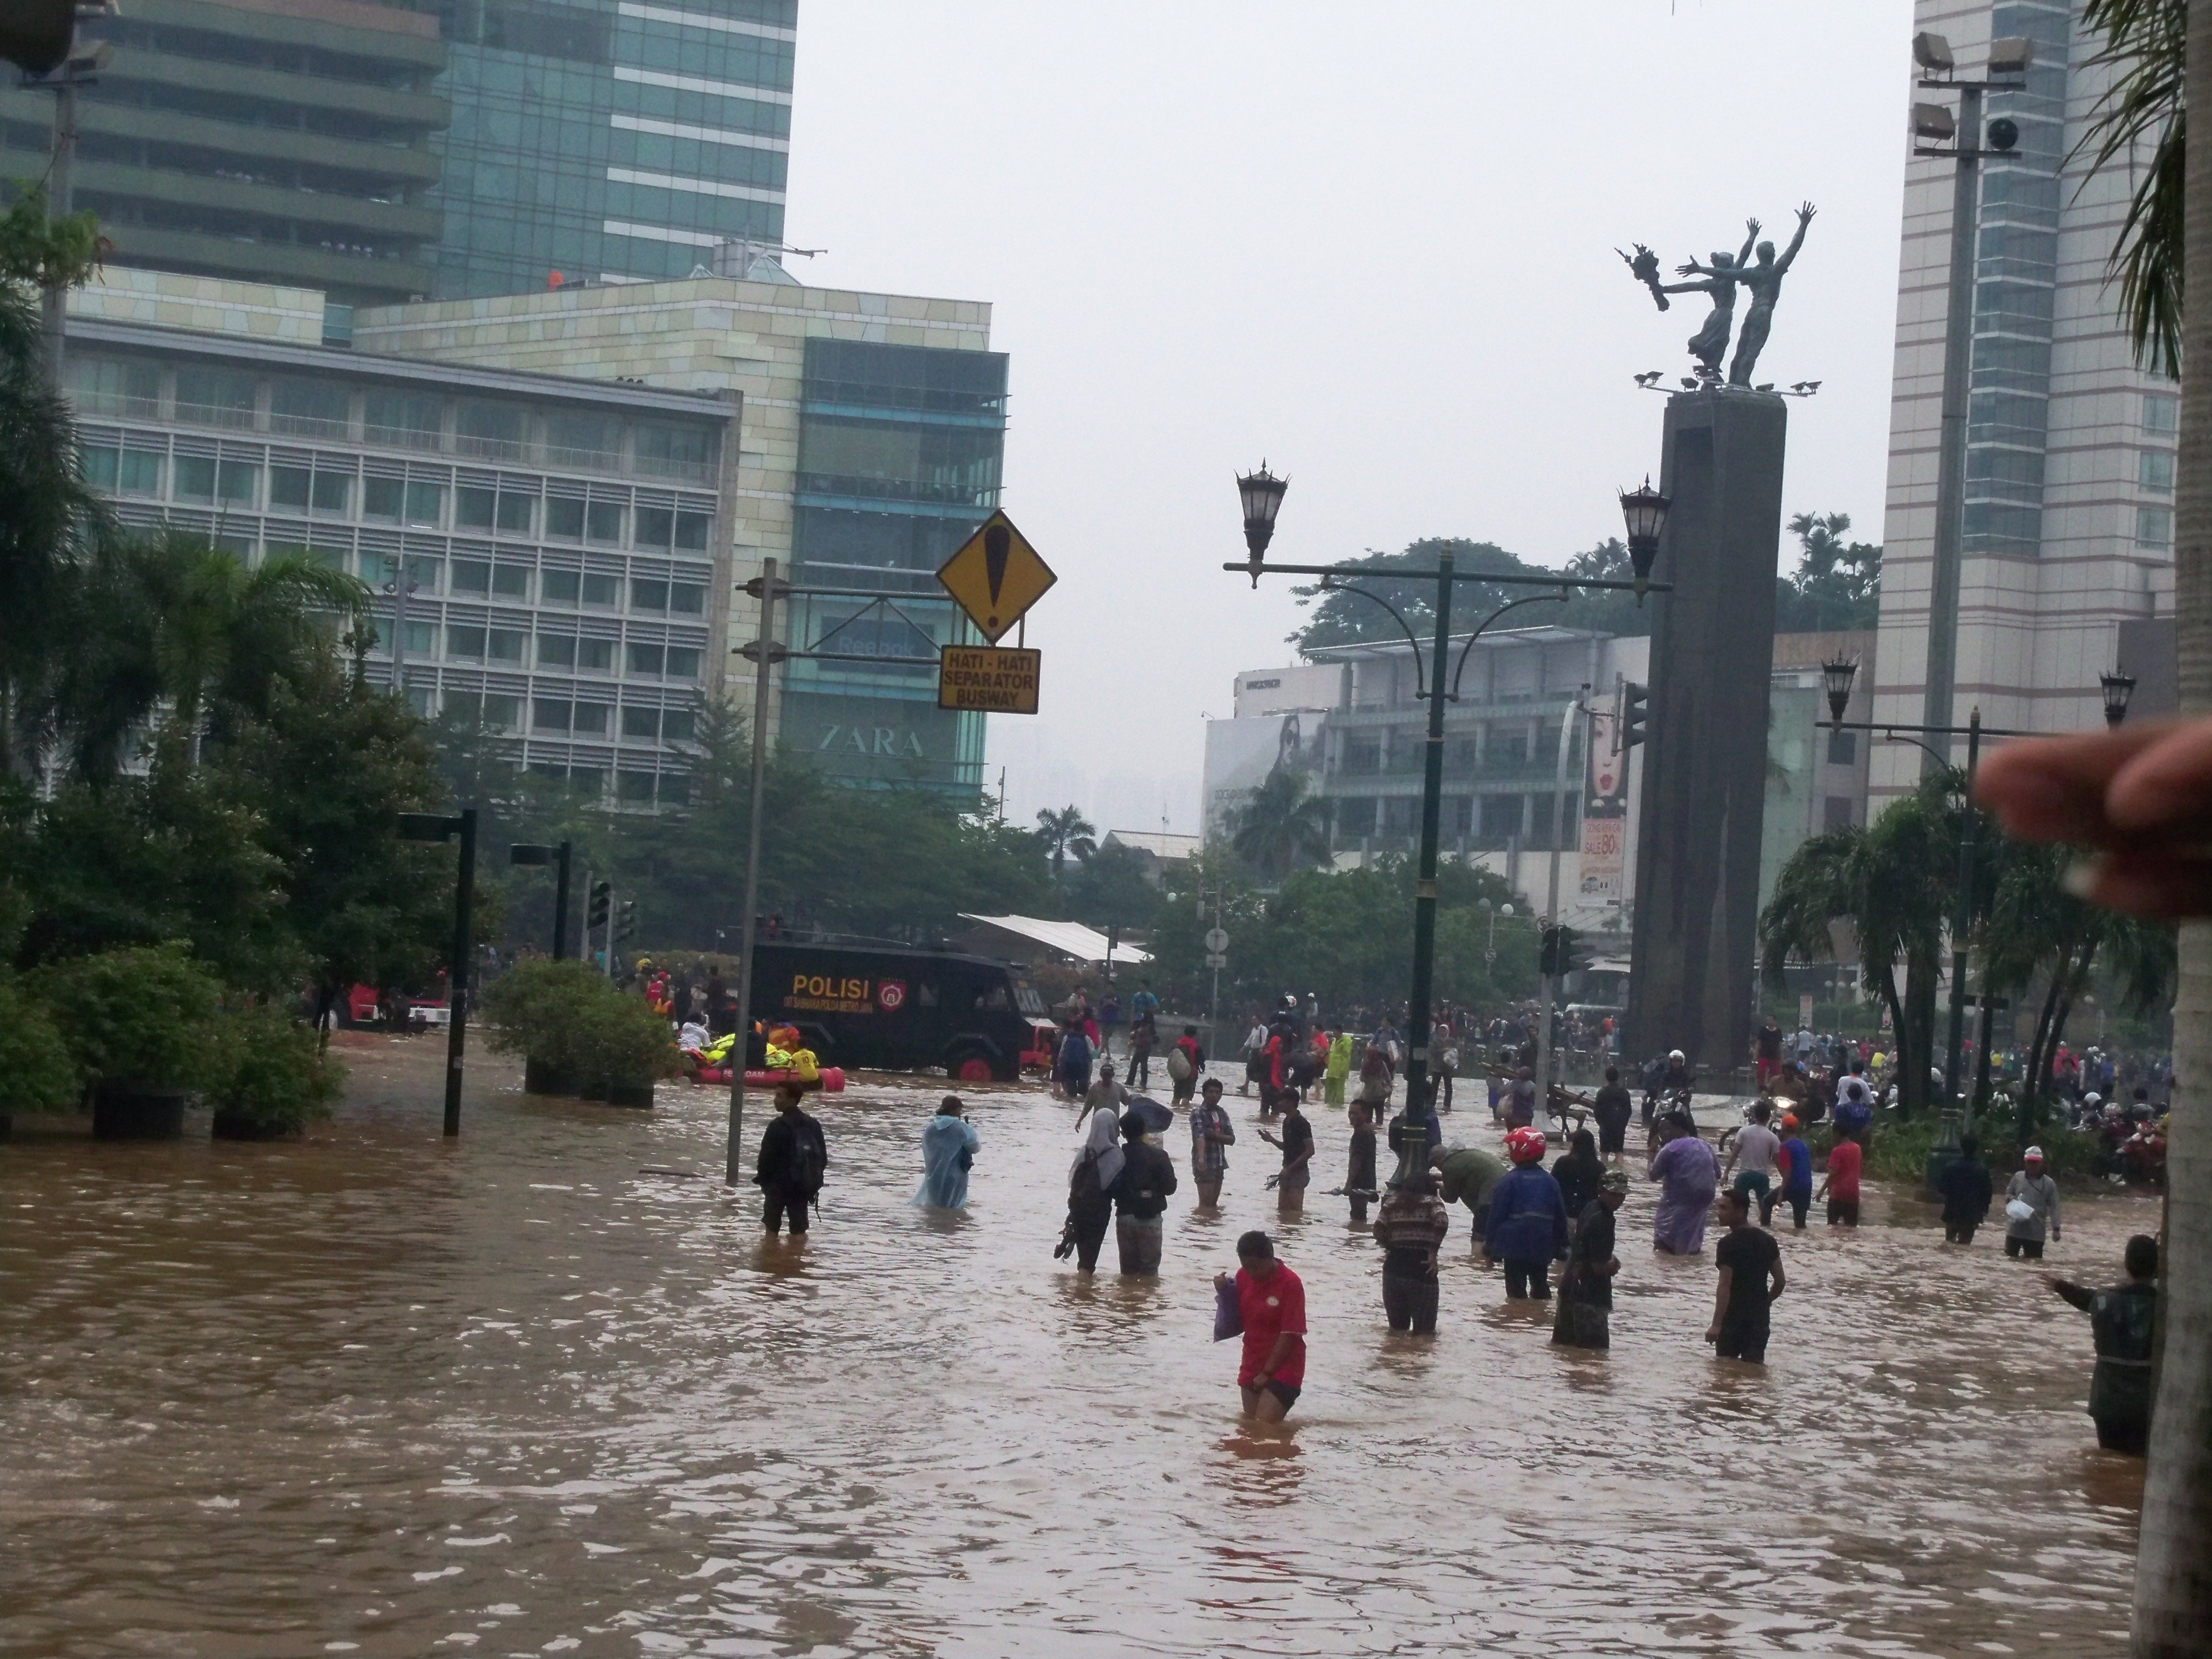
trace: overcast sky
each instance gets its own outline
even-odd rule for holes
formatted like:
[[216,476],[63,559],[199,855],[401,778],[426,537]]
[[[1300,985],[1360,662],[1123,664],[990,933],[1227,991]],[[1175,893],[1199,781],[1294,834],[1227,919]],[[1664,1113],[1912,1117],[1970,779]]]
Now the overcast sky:
[[1218,567],[1243,552],[1232,475],[1265,458],[1291,479],[1273,551],[1285,561],[1321,562],[1443,534],[1491,540],[1531,561],[1553,564],[1620,529],[1613,489],[1657,471],[1662,400],[1632,384],[1637,370],[1683,371],[1705,303],[1692,295],[1660,315],[1612,250],[1643,240],[1674,264],[1740,244],[1749,214],[1784,243],[1802,199],[1820,210],[1783,295],[1760,380],[1823,381],[1818,398],[1793,405],[1785,510],[1845,510],[1869,540],[1880,537],[1911,32],[1911,0],[1806,5],[1765,0],[1459,0],[1383,4],[1025,0],[805,0],[800,8],[787,238],[827,253],[791,266],[807,283],[992,301],[994,346],[1012,355],[1004,506],[1060,577],[1030,617],[1029,644],[1043,648],[1042,714],[990,720],[989,782],[1005,768],[1010,813],[1076,802],[1102,829],[1197,830],[1204,715],[1227,714],[1234,672],[1285,663],[1301,614],[1283,579],[1251,586]]

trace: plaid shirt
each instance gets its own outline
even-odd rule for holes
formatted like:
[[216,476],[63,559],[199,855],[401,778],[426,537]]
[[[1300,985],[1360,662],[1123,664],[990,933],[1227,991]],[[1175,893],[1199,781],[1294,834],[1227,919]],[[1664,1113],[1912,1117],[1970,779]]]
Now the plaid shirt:
[[1193,1138],[1192,1168],[1195,1179],[1218,1179],[1226,1170],[1226,1142],[1233,1140],[1234,1132],[1226,1109],[1220,1105],[1200,1103],[1192,1108],[1189,1121]]

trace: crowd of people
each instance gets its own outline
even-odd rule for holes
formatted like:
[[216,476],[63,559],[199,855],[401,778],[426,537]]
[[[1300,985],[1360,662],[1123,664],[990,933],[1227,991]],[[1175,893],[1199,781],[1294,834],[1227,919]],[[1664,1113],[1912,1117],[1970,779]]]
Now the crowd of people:
[[[1552,1340],[1559,1346],[1606,1350],[1620,1262],[1615,1219],[1632,1186],[1625,1142],[1633,1098],[1612,1067],[1586,1126],[1565,1130],[1558,1157],[1535,1113],[1525,1066],[1491,1080],[1495,1149],[1443,1132],[1454,1103],[1441,1083],[1418,1104],[1400,1099],[1400,1058],[1385,1026],[1363,1035],[1325,1029],[1302,1000],[1286,997],[1243,1043],[1241,1094],[1258,1093],[1257,1138],[1270,1149],[1264,1185],[1286,1219],[1304,1211],[1322,1148],[1307,1107],[1344,1111],[1343,1184],[1328,1189],[1381,1249],[1382,1314],[1393,1331],[1433,1334],[1439,1321],[1439,1256],[1462,1205],[1482,1263],[1501,1271],[1506,1300],[1553,1303]],[[1876,1097],[1865,1057],[1835,1048],[1832,1137],[1822,1167],[1794,1099],[1760,1097],[1717,1148],[1691,1115],[1686,1064],[1671,1057],[1680,1094],[1648,1093],[1653,1144],[1642,1173],[1656,1188],[1650,1247],[1662,1255],[1702,1255],[1714,1224],[1715,1304],[1704,1340],[1721,1359],[1765,1364],[1774,1307],[1789,1284],[1775,1218],[1802,1233],[1819,1205],[1827,1227],[1856,1229]],[[1076,1142],[1058,1257],[1094,1273],[1110,1231],[1123,1275],[1159,1273],[1168,1205],[1183,1188],[1176,1158],[1162,1142],[1182,1114],[1194,1204],[1218,1212],[1239,1138],[1222,1076],[1209,1074],[1196,1028],[1187,1026],[1165,1051],[1172,1104],[1151,1100],[1137,1064],[1162,1052],[1139,1035],[1158,1024],[1157,1002],[1133,1008],[1124,1042],[1131,1083],[1112,1056],[1115,1020],[1074,1000],[1061,1018],[1051,1092],[1076,1106]],[[1217,1334],[1243,1336],[1237,1382],[1248,1416],[1279,1422],[1297,1401],[1304,1375],[1304,1286],[1262,1231],[1239,1238],[1237,1272],[1218,1278]],[[2100,1359],[2091,1406],[2104,1444],[2139,1445],[2148,1407],[2148,1285],[2156,1277],[2154,1241],[2130,1242],[2124,1281],[2103,1290],[2053,1278],[2053,1290],[2091,1314]],[[804,1231],[829,1161],[821,1125],[803,1109],[804,1084],[781,1083],[757,1167],[768,1231]],[[958,1096],[944,1097],[922,1132],[921,1207],[962,1208],[980,1141]],[[2037,1261],[2062,1231],[2060,1188],[2033,1146],[2002,1189],[2005,1255]],[[1999,1199],[1994,1178],[1970,1137],[1939,1182],[1945,1244],[1968,1249]],[[1381,1146],[1401,1156],[1401,1174],[1386,1182],[1377,1175]],[[1431,1046],[1448,1046],[1451,1030],[1441,1022]]]

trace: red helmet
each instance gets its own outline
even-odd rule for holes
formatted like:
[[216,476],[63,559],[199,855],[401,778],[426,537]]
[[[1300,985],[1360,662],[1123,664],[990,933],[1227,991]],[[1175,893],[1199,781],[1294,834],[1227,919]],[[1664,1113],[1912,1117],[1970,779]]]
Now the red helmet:
[[1504,1138],[1504,1146],[1512,1163],[1518,1164],[1538,1162],[1545,1156],[1549,1146],[1543,1131],[1525,1125],[1510,1131]]

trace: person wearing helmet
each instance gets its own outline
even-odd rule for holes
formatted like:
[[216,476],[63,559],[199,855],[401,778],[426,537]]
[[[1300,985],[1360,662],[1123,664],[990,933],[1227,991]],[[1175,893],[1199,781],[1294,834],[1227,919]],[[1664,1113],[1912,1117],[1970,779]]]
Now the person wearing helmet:
[[1794,1231],[1804,1231],[1814,1191],[1811,1152],[1802,1133],[1800,1121],[1794,1114],[1785,1114],[1780,1121],[1782,1144],[1777,1164],[1781,1182],[1777,1189],[1760,1200],[1761,1224],[1768,1224],[1778,1205],[1786,1203],[1792,1212]]
[[1485,1255],[1504,1263],[1508,1300],[1548,1300],[1550,1294],[1549,1262],[1568,1246],[1570,1218],[1556,1178],[1541,1164],[1548,1146],[1544,1133],[1523,1125],[1509,1131],[1504,1144],[1512,1168],[1492,1194],[1485,1241]]

